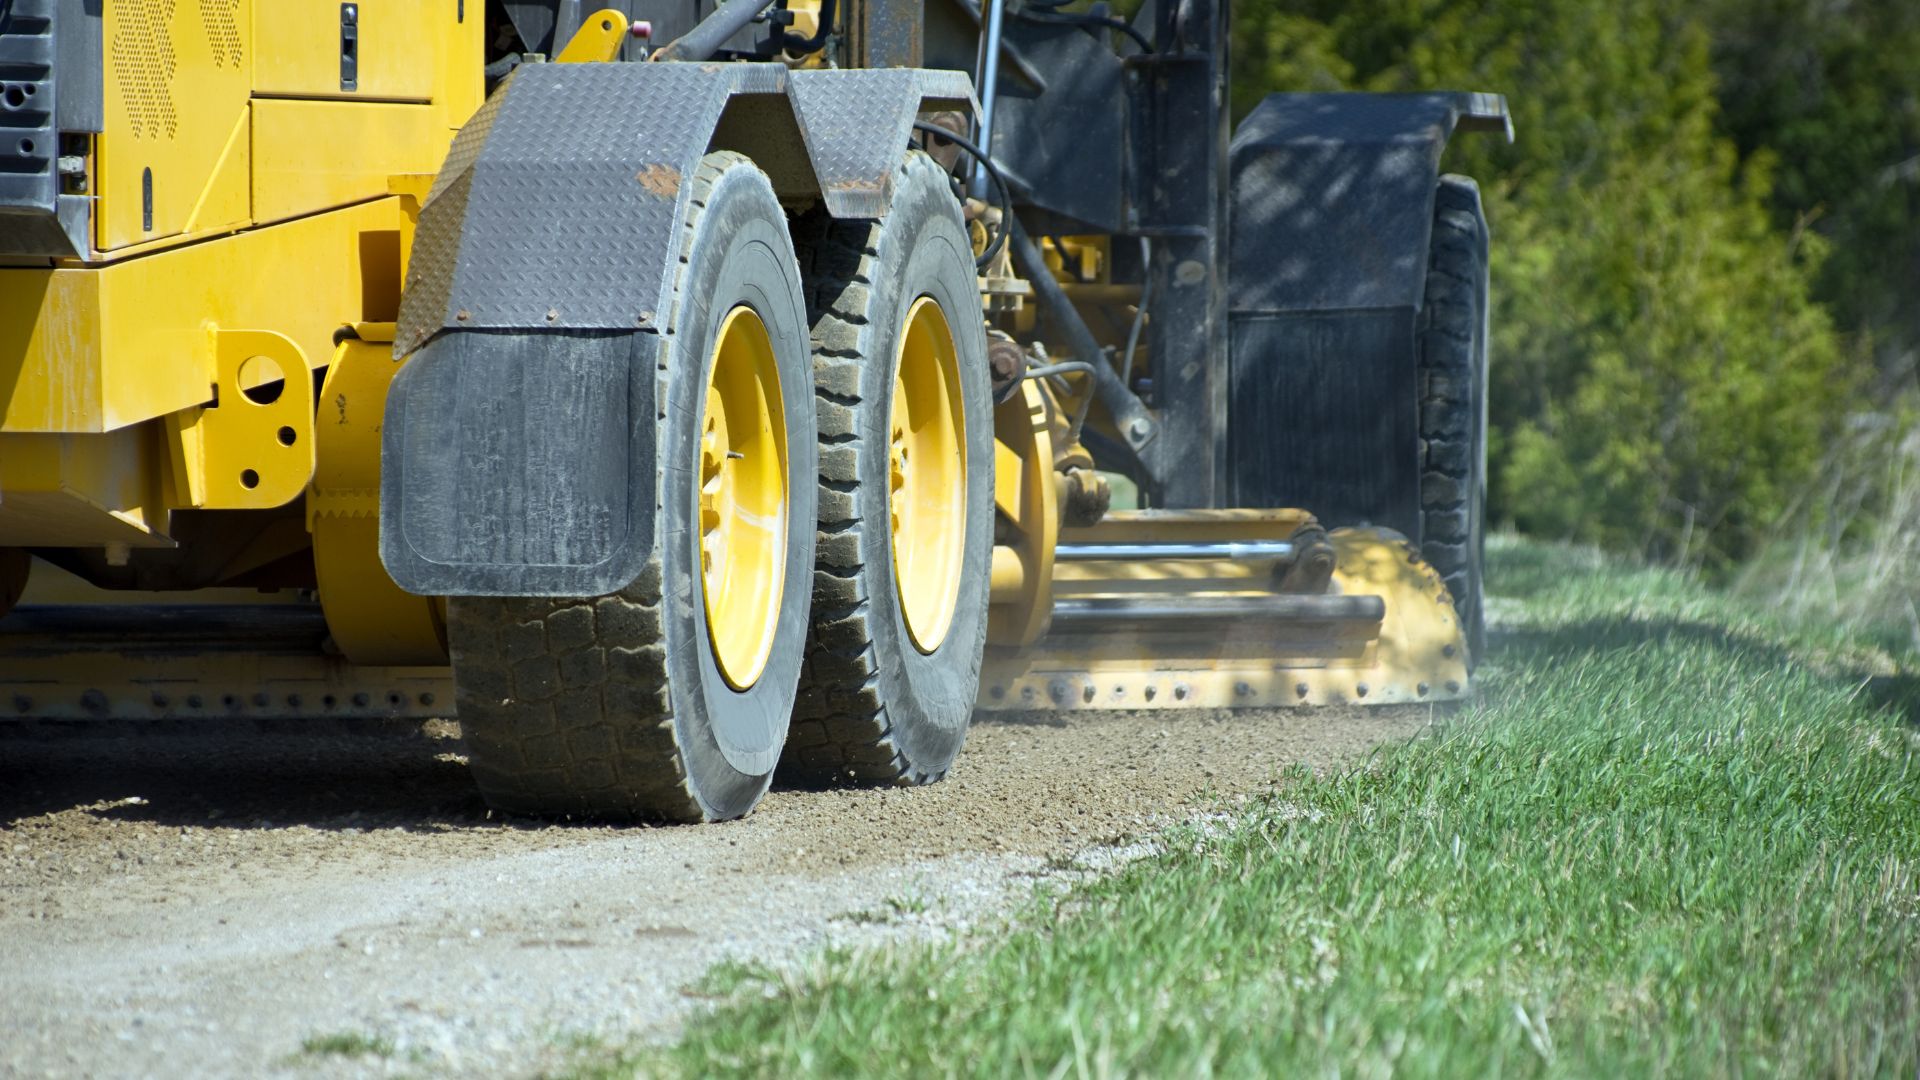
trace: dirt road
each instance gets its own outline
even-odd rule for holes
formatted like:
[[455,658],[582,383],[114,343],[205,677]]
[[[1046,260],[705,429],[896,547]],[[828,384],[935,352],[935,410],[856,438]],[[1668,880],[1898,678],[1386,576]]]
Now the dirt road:
[[[685,989],[717,959],[788,961],[826,943],[944,932],[1004,915],[1052,860],[1262,789],[1289,762],[1334,763],[1427,723],[1425,712],[1353,712],[983,717],[948,782],[921,790],[774,792],[750,819],[715,826],[648,829],[512,822],[492,818],[467,778],[456,726],[96,724],[0,729],[0,1076],[527,1074],[563,1063],[570,1038],[585,1034],[618,1041],[665,1037],[698,1000]],[[303,1052],[302,1043],[340,1034],[384,1043],[384,1056]]]

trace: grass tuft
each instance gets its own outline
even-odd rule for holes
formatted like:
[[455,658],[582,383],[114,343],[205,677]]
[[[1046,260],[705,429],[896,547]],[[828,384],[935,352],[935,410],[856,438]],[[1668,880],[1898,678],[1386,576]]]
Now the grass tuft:
[[1896,655],[1838,623],[1818,623],[1710,590],[1683,573],[1624,566],[1580,550],[1504,541],[1493,545],[1491,573],[1505,627],[1483,677],[1484,699],[1419,738],[1339,774],[1293,768],[1274,797],[1222,828],[1175,830],[1160,853],[1036,905],[1016,931],[997,938],[826,955],[802,972],[736,980],[726,1006],[692,1023],[678,1047],[630,1069],[671,1074],[1366,1075],[1915,1075],[1920,1056],[1920,696],[1908,691]]
[[315,1057],[335,1056],[350,1057],[367,1056],[390,1058],[395,1052],[395,1045],[386,1038],[358,1032],[338,1032],[308,1036],[302,1043],[302,1052]]

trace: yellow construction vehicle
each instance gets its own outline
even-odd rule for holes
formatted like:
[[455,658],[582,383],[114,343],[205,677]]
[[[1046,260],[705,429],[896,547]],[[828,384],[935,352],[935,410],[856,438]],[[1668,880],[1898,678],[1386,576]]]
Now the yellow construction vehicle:
[[1504,101],[1485,94],[1274,94],[1229,130],[1224,0],[1146,4],[1131,17],[1060,0],[631,1],[589,13],[573,0],[0,0],[0,718],[458,716],[482,793],[511,813],[704,820],[746,814],[776,776],[799,784],[935,782],[950,769],[975,709],[1166,709],[1431,702],[1461,697],[1480,645],[1487,231],[1473,182],[1437,172],[1455,128],[1507,129]]

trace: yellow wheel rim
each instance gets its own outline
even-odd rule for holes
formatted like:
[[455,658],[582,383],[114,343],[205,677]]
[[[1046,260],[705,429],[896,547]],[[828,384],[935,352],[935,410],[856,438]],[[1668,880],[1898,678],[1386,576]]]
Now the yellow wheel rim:
[[915,645],[923,654],[937,650],[950,628],[958,598],[964,546],[966,496],[965,429],[957,351],[946,317],[934,299],[920,296],[906,315],[895,366],[889,430],[890,516],[895,577],[906,626]]
[[720,673],[734,690],[747,690],[764,670],[776,634],[784,580],[788,509],[787,437],[775,354],[763,321],[745,305],[733,308],[724,318],[711,359],[701,431],[697,485],[702,588],[710,641]]

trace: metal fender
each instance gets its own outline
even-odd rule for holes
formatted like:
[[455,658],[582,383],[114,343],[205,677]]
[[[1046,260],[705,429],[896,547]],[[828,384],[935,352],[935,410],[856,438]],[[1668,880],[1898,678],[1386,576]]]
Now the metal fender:
[[662,331],[670,319],[693,173],[704,153],[725,148],[749,155],[787,205],[822,203],[835,217],[884,217],[914,118],[922,111],[975,108],[965,74],[914,69],[790,71],[783,65],[748,63],[531,64],[518,69],[460,132],[420,211],[395,335],[394,362],[404,364],[389,392],[382,440],[381,558],[396,583],[410,592],[435,595],[580,596],[605,594],[627,585],[646,561],[655,508],[658,371],[672,353]]

